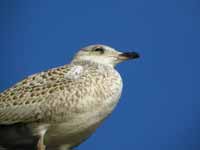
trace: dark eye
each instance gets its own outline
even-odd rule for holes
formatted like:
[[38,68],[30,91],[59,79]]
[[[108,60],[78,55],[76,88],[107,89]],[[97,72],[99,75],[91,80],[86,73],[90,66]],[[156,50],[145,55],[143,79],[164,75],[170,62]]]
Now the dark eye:
[[104,49],[102,47],[98,47],[94,49],[94,51],[99,52],[102,54],[104,53]]

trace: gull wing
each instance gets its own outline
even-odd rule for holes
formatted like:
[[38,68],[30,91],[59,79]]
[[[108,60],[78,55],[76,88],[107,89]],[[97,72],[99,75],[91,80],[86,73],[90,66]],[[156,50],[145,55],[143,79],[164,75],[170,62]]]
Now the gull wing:
[[79,66],[66,65],[61,67],[56,68],[43,72],[30,76],[8,89],[1,93],[0,94],[0,125],[7,124],[21,123],[39,121],[48,120],[48,118],[51,114],[51,106],[55,99],[62,99],[64,92],[70,94],[70,87],[74,87],[74,82],[71,82],[77,80],[79,76],[82,72],[82,68]]

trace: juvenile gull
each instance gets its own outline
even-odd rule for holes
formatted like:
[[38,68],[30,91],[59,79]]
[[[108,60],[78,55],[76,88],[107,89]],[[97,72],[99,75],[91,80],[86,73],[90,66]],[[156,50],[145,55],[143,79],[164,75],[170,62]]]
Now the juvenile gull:
[[140,57],[136,52],[129,52],[123,53],[105,45],[91,45],[81,49],[75,56],[71,63],[66,65],[35,74],[28,77],[0,94],[0,145],[8,149],[21,146],[25,146],[36,143],[35,145],[35,149],[40,150],[50,149],[57,150],[70,150],[74,147],[77,146],[89,137],[109,114],[112,112],[119,100],[122,90],[122,80],[119,73],[114,69],[115,65],[126,60]]

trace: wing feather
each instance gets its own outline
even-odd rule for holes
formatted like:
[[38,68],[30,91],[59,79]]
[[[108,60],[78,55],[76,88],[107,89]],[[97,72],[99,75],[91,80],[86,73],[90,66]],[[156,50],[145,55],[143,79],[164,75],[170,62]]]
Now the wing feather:
[[[54,98],[58,98],[60,95],[60,91],[61,93],[64,89],[66,90],[65,86],[70,86],[72,82],[71,82],[73,74],[71,74],[72,70],[74,70],[74,66],[66,65],[61,67],[56,68],[30,76],[8,89],[1,93],[0,94],[0,124],[10,124],[22,122],[30,122],[37,121],[41,120],[45,118],[47,114],[46,113],[48,109],[50,109],[48,104],[51,99]],[[69,74],[69,79],[68,77]]]

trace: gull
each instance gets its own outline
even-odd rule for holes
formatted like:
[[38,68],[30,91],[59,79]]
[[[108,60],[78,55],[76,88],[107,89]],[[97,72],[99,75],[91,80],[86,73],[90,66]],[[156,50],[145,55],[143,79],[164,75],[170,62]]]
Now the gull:
[[54,68],[29,76],[11,87],[0,93],[0,145],[5,148],[10,149],[15,148],[21,145],[26,146],[35,143],[35,149],[40,150],[50,149],[59,150],[70,150],[84,142],[112,112],[116,106],[120,98],[122,90],[122,79],[115,67],[117,64],[130,59],[134,59],[139,57],[139,54],[135,52],[122,52],[105,45],[97,44],[95,45],[91,45],[80,49],[69,64]]

